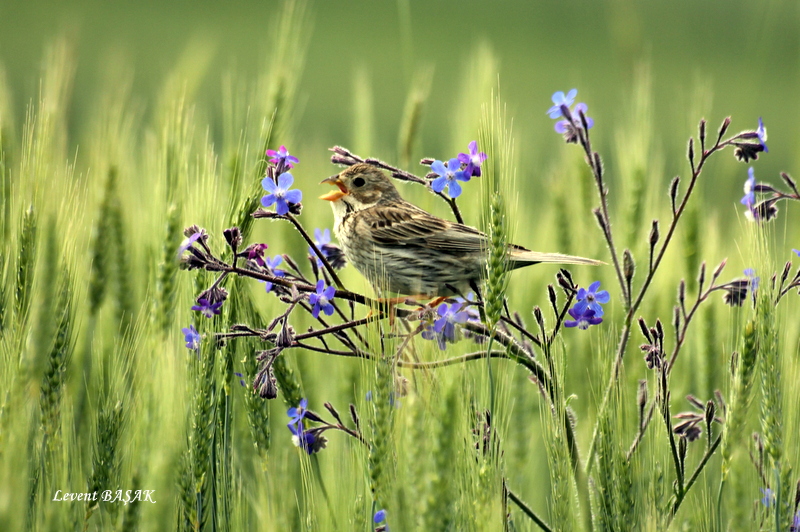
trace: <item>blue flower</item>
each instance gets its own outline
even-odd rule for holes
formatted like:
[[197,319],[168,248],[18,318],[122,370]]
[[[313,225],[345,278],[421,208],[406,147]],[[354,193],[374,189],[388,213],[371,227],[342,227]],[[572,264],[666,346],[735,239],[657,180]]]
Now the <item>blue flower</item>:
[[[323,231],[316,227],[314,231],[315,239],[314,237],[315,244],[323,256],[334,269],[342,269],[346,264],[346,259],[343,252],[340,247],[335,244],[330,243],[331,239],[330,230],[326,227]],[[309,246],[309,258],[315,260],[318,268],[323,268],[322,260],[316,254],[311,246]]]
[[800,250],[796,249],[792,249],[792,251],[800,257]]
[[457,181],[469,181],[470,176],[460,169],[460,162],[455,158],[448,160],[447,167],[443,162],[438,160],[431,164],[431,169],[440,176],[431,182],[431,187],[435,192],[440,193],[447,187],[449,187],[448,192],[451,198],[457,198],[463,190]]
[[597,325],[603,321],[601,317],[595,317],[595,313],[593,309],[587,308],[582,311],[577,311],[577,303],[574,307],[569,309],[568,312],[575,320],[567,320],[563,323],[565,327],[577,327],[582,330],[586,330],[591,325]]
[[239,379],[240,384],[242,387],[246,387],[247,386],[245,381],[244,379],[244,375],[241,373],[235,372],[234,375],[238,377],[240,380]]
[[332,315],[334,311],[334,306],[329,302],[334,299],[335,289],[332,285],[326,288],[324,282],[321,278],[317,283],[315,293],[311,293],[309,297],[309,302],[313,305],[312,314],[315,319],[318,318],[321,309],[328,316]]
[[563,116],[561,106],[571,107],[577,95],[577,89],[571,89],[565,96],[564,92],[560,91],[554,93],[551,98],[554,105],[546,112],[553,120]]
[[271,193],[262,197],[261,202],[264,207],[270,207],[274,204],[277,204],[276,211],[278,215],[286,215],[289,211],[289,203],[295,204],[300,202],[302,198],[302,193],[299,189],[289,190],[289,188],[293,183],[294,178],[290,173],[286,172],[279,175],[277,184],[269,177],[265,177],[261,183],[263,188]]
[[[386,521],[387,516],[387,512],[384,508],[375,513],[373,518],[374,524],[378,525]],[[380,530],[383,532],[389,532],[389,528],[388,524],[384,524],[384,525],[375,530]]]
[[767,153],[768,149],[766,144],[767,136],[766,128],[764,126],[763,121],[761,117],[759,117],[758,126],[756,133],[758,137],[760,145],[762,146],[764,152]]
[[435,320],[433,326],[429,326],[421,335],[424,339],[431,340],[437,340],[440,350],[445,350],[447,342],[455,342],[457,330],[456,324],[464,324],[470,317],[468,312],[461,310],[462,304],[456,303],[449,306],[443,302],[437,309],[437,313],[439,318]]
[[749,167],[748,172],[749,176],[744,185],[744,190],[745,194],[740,201],[740,203],[748,207],[752,213],[755,202],[755,191],[754,193],[755,183],[754,171],[753,167]]
[[770,508],[774,502],[775,498],[773,491],[769,488],[763,489],[765,488],[760,488],[763,496],[761,502],[766,508]]
[[[331,242],[330,230],[326,227],[323,232],[319,228],[315,228],[314,233],[314,240],[315,244],[325,258],[328,259],[328,255],[324,247]],[[316,258],[318,267],[322,268],[322,261],[316,254],[311,246],[308,247],[310,256]]]
[[[284,270],[276,269],[276,267],[282,263],[283,259],[282,255],[277,255],[271,259],[268,256],[264,261],[264,265],[270,272],[274,277],[284,277],[286,272]],[[263,281],[265,284],[265,290],[268,294],[273,287],[273,283],[269,281]]]
[[[578,290],[577,297],[578,301],[574,307],[578,315],[584,315],[587,309],[594,311],[593,316],[599,318],[603,316],[604,312],[600,304],[608,303],[610,299],[609,293],[604,290],[598,292],[600,285],[600,281],[595,281],[589,286],[588,290],[581,288]],[[572,316],[577,319],[577,316]]]
[[307,413],[308,400],[306,398],[302,398],[299,403],[298,407],[292,407],[287,410],[287,414],[291,419],[287,426],[291,429],[292,427],[301,423],[305,417]]
[[800,532],[800,510],[798,510],[795,514],[793,518],[792,524],[789,532]]
[[292,440],[295,446],[299,447],[306,451],[309,456],[315,452],[315,446],[316,438],[311,431],[306,431],[301,421],[298,425],[288,425],[289,429],[292,434]]
[[469,153],[459,153],[458,158],[459,162],[467,165],[464,171],[466,175],[477,177],[481,176],[481,171],[480,167],[483,161],[485,161],[487,157],[486,153],[482,152],[478,152],[477,141],[471,141],[468,146]]
[[189,328],[182,328],[182,332],[185,337],[186,346],[188,349],[197,351],[200,346],[201,337],[198,332],[192,324]]
[[469,292],[466,298],[459,296],[454,298],[457,304],[452,306],[467,313],[467,321],[476,322],[480,322],[480,314],[477,308],[471,304],[475,302],[475,296],[474,292]]
[[222,300],[215,303],[211,303],[207,298],[201,298],[197,300],[198,304],[191,307],[191,310],[198,311],[202,313],[206,318],[211,318],[215,315],[219,315],[221,312]]
[[749,281],[750,289],[755,298],[755,294],[759,287],[760,277],[755,275],[755,270],[751,268],[747,268],[743,272]]
[[267,156],[272,157],[269,161],[271,163],[277,165],[282,161],[287,168],[293,168],[293,165],[299,162],[298,158],[290,155],[285,146],[281,145],[279,150],[267,150],[266,153]]
[[177,253],[179,259],[188,249],[192,247],[195,242],[201,237],[202,233],[199,231],[194,233],[182,241],[179,247]]

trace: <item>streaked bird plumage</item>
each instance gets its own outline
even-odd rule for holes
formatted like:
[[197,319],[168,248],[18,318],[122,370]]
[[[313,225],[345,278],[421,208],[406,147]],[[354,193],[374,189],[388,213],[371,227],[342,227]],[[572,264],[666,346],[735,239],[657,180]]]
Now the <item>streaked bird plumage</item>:
[[[335,218],[334,232],[347,258],[377,289],[407,295],[421,295],[432,297],[465,294],[478,285],[484,272],[488,246],[488,237],[477,229],[437,217],[404,200],[388,177],[379,169],[366,163],[359,163],[322,182],[335,185],[339,189],[320,197],[331,202]],[[513,269],[539,263],[599,265],[600,261],[568,255],[532,251],[516,245],[508,245],[509,268]]]

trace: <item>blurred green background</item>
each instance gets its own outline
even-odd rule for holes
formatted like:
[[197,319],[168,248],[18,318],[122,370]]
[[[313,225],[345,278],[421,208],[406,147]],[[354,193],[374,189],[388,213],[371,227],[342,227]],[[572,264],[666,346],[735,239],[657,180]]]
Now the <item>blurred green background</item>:
[[[696,86],[709,86],[713,99],[696,110],[714,126],[726,115],[734,114],[734,128],[750,127],[762,115],[769,131],[771,154],[759,167],[769,173],[797,166],[799,112],[794,102],[800,89],[800,6],[791,0],[700,2],[687,0],[642,2],[630,0],[537,2],[405,1],[344,1],[312,3],[307,63],[299,82],[300,114],[294,125],[302,140],[317,145],[349,144],[354,135],[353,90],[355,73],[362,68],[373,85],[375,97],[375,155],[394,160],[397,133],[413,70],[426,64],[434,67],[429,104],[425,109],[421,143],[427,155],[443,158],[452,154],[453,96],[463,81],[476,41],[488,41],[499,62],[501,92],[516,122],[521,176],[537,178],[559,142],[545,113],[551,93],[576,87],[598,125],[616,124],[625,115],[637,64],[650,64],[654,94],[654,121],[666,154],[666,174],[673,174],[685,168],[679,154],[699,115],[689,122],[688,111]],[[16,117],[22,117],[30,96],[36,93],[44,44],[62,31],[76,41],[77,69],[69,124],[80,132],[81,120],[97,104],[98,88],[110,64],[121,62],[134,70],[134,96],[147,109],[154,107],[151,97],[174,66],[186,55],[208,62],[197,93],[218,139],[220,134],[221,75],[228,71],[253,79],[271,60],[266,33],[278,10],[279,2],[234,1],[226,2],[7,1],[0,3],[0,55],[14,92]],[[609,129],[596,136],[596,142],[609,143]],[[722,192],[722,199],[732,200],[739,190],[731,185],[731,193]],[[305,157],[327,159],[324,152],[310,152]]]
[[[676,174],[687,177],[686,142],[703,116],[709,120],[709,138],[726,115],[734,117],[730,132],[754,128],[762,116],[769,132],[769,153],[753,163],[758,179],[777,184],[779,170],[799,176],[800,3],[789,1],[586,1],[518,2],[439,1],[309,2],[300,32],[275,35],[283,2],[4,2],[0,3],[0,90],[0,121],[15,197],[4,197],[6,279],[13,280],[24,212],[32,201],[40,218],[40,251],[30,320],[8,333],[1,382],[13,390],[4,403],[9,439],[0,471],[0,525],[21,525],[26,518],[9,510],[25,503],[40,438],[36,411],[52,310],[51,250],[60,253],[76,279],[76,353],[67,370],[64,419],[102,417],[101,390],[129,407],[120,484],[155,487],[167,503],[143,511],[142,528],[167,527],[181,511],[182,475],[187,446],[207,384],[232,402],[233,478],[233,523],[271,530],[295,529],[315,512],[327,524],[307,463],[288,438],[283,398],[253,407],[227,367],[218,367],[211,384],[198,378],[199,360],[185,350],[179,329],[193,322],[206,334],[231,324],[201,320],[188,309],[206,278],[178,271],[174,255],[180,228],[196,222],[209,230],[219,251],[221,229],[230,225],[244,197],[259,188],[252,171],[261,155],[262,123],[271,114],[271,81],[288,84],[272,148],[284,143],[301,161],[294,174],[305,195],[302,221],[309,230],[333,223],[328,206],[317,200],[319,180],[335,172],[327,148],[339,144],[422,174],[419,157],[452,158],[477,136],[480,107],[497,84],[516,138],[517,175],[507,183],[516,242],[537,249],[609,258],[590,210],[598,202],[578,148],[564,144],[546,113],[553,92],[577,88],[595,122],[591,137],[607,168],[616,241],[644,265],[650,218],[668,219],[667,183]],[[397,417],[396,448],[402,466],[392,511],[407,524],[427,520],[437,507],[427,499],[448,491],[463,520],[472,519],[470,491],[444,484],[457,452],[466,486],[476,478],[472,457],[446,434],[469,434],[471,400],[482,394],[481,366],[456,367],[421,377]],[[651,323],[658,317],[668,324],[679,279],[693,279],[701,259],[713,266],[728,256],[724,280],[736,279],[748,265],[766,273],[739,203],[748,168],[726,152],[709,163],[641,313]],[[536,390],[517,366],[499,363],[504,405],[501,416],[509,482],[545,517],[557,486],[546,486],[548,435]],[[613,294],[603,327],[565,333],[565,394],[575,394],[579,447],[586,453],[623,314],[612,268],[574,270],[582,287],[599,278]],[[672,387],[676,411],[689,391],[704,399],[728,385],[728,364],[750,309],[733,310],[712,295],[677,365]],[[293,350],[285,357],[315,409],[328,399],[342,409],[349,401],[366,410],[365,391],[376,386],[371,365]],[[320,459],[324,476],[341,490],[333,504],[342,521],[370,510],[363,449],[337,435]],[[97,276],[94,266],[106,199],[114,197],[124,257],[109,251],[129,285],[109,279],[108,296],[88,319],[86,296]],[[67,449],[54,476],[76,490],[86,485],[96,433],[63,421]],[[542,266],[513,274],[509,296],[528,322],[533,305],[547,306],[545,287],[556,269]],[[728,495],[731,520],[745,527],[760,486],[744,452],[737,464],[740,482]],[[659,478],[669,493],[670,459],[664,441],[648,438],[632,468],[648,499],[652,471],[668,471]],[[618,444],[627,448],[634,434],[636,380],[649,377],[637,349],[639,331],[629,347],[623,397],[627,417]],[[305,254],[306,245],[287,224],[258,221],[249,241],[270,243],[270,253]],[[782,307],[785,384],[799,378],[797,297]],[[781,217],[770,227],[775,263],[791,256],[799,210],[782,204]],[[673,528],[708,522],[703,506],[716,498],[717,479],[711,474]],[[80,374],[86,359],[113,366],[129,353],[135,385],[96,369]],[[460,201],[469,224],[481,225],[480,184],[473,179]],[[407,157],[402,147],[410,95],[419,94],[419,127]],[[446,207],[420,187],[402,186],[402,193],[419,205],[449,217]],[[252,449],[250,408],[260,411],[261,429],[273,431],[272,448]],[[247,292],[264,319],[282,308],[254,282]],[[81,506],[53,518],[55,505],[43,504],[35,519],[49,524],[84,519]],[[258,347],[254,341],[224,352],[237,372]],[[295,38],[306,47],[276,69],[277,45]],[[421,341],[424,358],[437,359],[476,348],[466,341],[442,353]],[[786,407],[787,435],[797,434],[800,412]],[[342,274],[348,287],[359,290],[365,283],[350,267]],[[111,190],[105,178],[111,164],[119,167],[118,191]],[[798,464],[800,446],[788,436],[789,459]],[[99,530],[117,517],[104,514],[89,521]],[[29,108],[36,131],[26,137],[22,128]],[[137,337],[124,336],[125,319],[136,324]],[[172,276],[173,291],[162,290],[163,270]],[[759,428],[754,407],[747,430]],[[658,513],[638,507],[645,522]],[[52,89],[39,104],[39,86]],[[31,470],[24,479],[18,471],[25,461]]]

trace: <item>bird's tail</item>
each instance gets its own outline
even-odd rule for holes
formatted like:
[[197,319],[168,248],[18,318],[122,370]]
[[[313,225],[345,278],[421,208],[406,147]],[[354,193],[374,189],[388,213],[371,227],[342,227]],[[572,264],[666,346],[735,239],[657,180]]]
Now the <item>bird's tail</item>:
[[509,258],[513,268],[517,268],[533,264],[542,263],[566,264],[585,265],[604,265],[604,262],[587,258],[556,253],[551,253],[539,252],[521,249],[512,249],[509,253]]

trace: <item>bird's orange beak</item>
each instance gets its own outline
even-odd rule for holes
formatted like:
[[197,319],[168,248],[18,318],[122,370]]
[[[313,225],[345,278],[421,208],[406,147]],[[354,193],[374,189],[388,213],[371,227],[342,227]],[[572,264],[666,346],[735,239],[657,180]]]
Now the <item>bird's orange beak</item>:
[[348,192],[343,182],[339,179],[338,175],[334,175],[325,179],[320,182],[322,183],[328,183],[332,185],[337,186],[339,190],[332,191],[319,197],[319,199],[330,201],[336,201],[348,194]]

